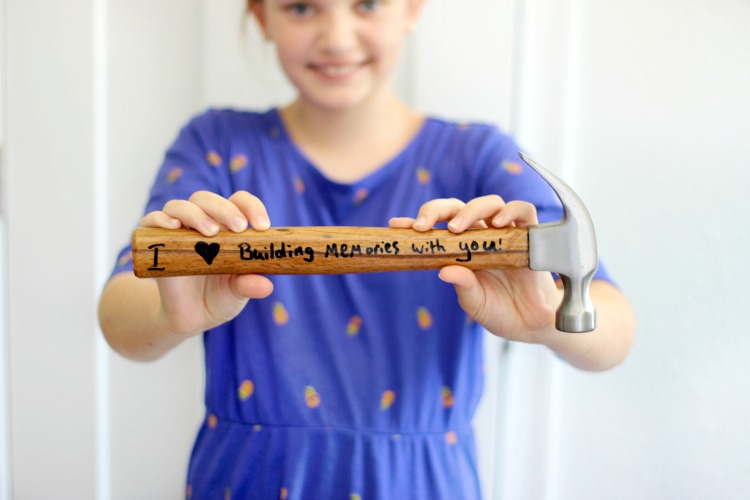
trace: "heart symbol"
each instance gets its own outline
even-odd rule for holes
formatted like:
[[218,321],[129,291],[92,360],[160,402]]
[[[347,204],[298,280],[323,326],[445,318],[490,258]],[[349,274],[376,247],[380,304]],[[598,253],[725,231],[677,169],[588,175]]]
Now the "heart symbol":
[[211,265],[214,259],[219,253],[220,245],[217,243],[213,243],[209,244],[203,241],[200,241],[195,244],[195,250],[204,260],[208,265]]

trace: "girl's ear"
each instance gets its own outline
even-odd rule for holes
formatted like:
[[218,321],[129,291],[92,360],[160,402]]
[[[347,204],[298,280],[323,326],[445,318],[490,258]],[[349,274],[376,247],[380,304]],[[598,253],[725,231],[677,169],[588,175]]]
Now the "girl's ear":
[[424,5],[426,0],[409,0],[408,24],[407,27],[410,33],[415,31],[417,25],[421,16]]
[[272,39],[270,33],[268,29],[268,25],[264,9],[264,2],[258,1],[248,0],[249,5],[248,8],[257,21],[259,26],[260,27],[265,39],[270,41]]

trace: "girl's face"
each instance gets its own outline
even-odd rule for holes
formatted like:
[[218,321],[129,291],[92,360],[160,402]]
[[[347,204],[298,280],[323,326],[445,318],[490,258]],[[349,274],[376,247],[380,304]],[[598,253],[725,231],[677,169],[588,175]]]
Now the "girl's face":
[[404,35],[408,33],[417,21],[423,0],[266,0],[252,4],[252,8],[266,36],[275,42],[280,64],[288,77],[298,90],[304,103],[332,110],[342,110],[362,104],[389,88],[389,80],[397,63]]

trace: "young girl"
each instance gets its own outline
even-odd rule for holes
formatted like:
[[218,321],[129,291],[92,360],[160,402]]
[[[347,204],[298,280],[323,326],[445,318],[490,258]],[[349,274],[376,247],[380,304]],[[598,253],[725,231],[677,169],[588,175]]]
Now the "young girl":
[[[125,249],[100,301],[100,323],[112,348],[131,359],[154,360],[190,336],[204,334],[206,370],[206,417],[195,443],[188,474],[188,495],[197,498],[478,498],[480,494],[471,421],[482,391],[482,328],[508,339],[543,344],[578,368],[597,370],[614,366],[626,356],[634,330],[632,312],[601,266],[591,291],[600,319],[596,333],[583,335],[562,334],[554,330],[554,311],[562,296],[549,273],[527,271],[473,271],[453,265],[440,271],[306,276],[202,276],[142,280],[135,278]],[[213,109],[187,123],[167,153],[140,226],[171,228],[190,227],[209,237],[222,229],[238,231],[283,226],[390,226],[425,231],[443,223],[456,234],[473,227],[527,226],[562,216],[554,194],[535,173],[518,162],[518,148],[510,138],[491,126],[456,124],[420,115],[398,100],[389,84],[404,37],[417,23],[424,0],[249,0],[248,8],[276,48],[281,67],[299,92],[295,101],[284,107],[260,113]]]

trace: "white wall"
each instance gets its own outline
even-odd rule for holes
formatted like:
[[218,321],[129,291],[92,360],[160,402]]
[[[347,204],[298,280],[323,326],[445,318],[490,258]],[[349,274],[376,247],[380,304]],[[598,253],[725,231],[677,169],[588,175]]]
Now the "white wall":
[[55,494],[70,498],[75,493],[90,498],[95,492],[95,412],[94,319],[96,294],[93,268],[92,179],[88,172],[91,166],[92,104],[90,4],[82,1],[50,2],[6,1],[7,58],[6,145],[4,156],[3,194],[7,204],[9,313],[7,320],[9,337],[13,482],[19,497],[38,498]]
[[5,214],[6,206],[3,187],[5,169],[3,168],[5,141],[5,111],[6,107],[5,96],[5,0],[0,0],[0,26],[4,27],[0,33],[0,499],[10,498],[10,469],[7,465],[11,462],[9,442],[10,438],[9,407],[9,363],[7,323],[8,310],[6,252],[7,248]]
[[138,365],[125,361],[105,349],[96,325],[96,301],[117,249],[124,243],[145,202],[147,189],[165,147],[183,121],[200,107],[200,49],[199,3],[182,0],[141,2],[105,0],[46,1],[6,0],[6,100],[7,147],[4,151],[3,196],[7,201],[8,319],[11,459],[1,467],[9,475],[14,498],[163,498],[183,496],[184,471],[193,436],[201,416],[201,357],[198,342],[191,343],[156,365]]
[[[108,227],[109,269],[113,263],[115,252],[125,244],[145,205],[149,188],[167,145],[174,139],[180,126],[201,108],[202,76],[201,37],[201,2],[194,0],[162,0],[156,1],[108,0],[107,5],[107,121]],[[202,418],[202,345],[197,337],[156,363],[144,364],[129,361],[109,352],[106,359],[109,378],[106,417],[109,438],[108,469],[110,473],[109,495],[114,499],[142,499],[175,498],[183,494],[187,462],[196,430]]]
[[[397,79],[397,90],[418,108],[444,116],[495,122],[513,131],[526,149],[565,176],[586,200],[597,224],[600,252],[639,312],[639,334],[631,358],[616,371],[595,375],[576,372],[537,348],[488,340],[488,391],[477,421],[484,488],[489,498],[631,499],[742,498],[750,494],[748,367],[750,344],[741,308],[750,304],[744,254],[750,235],[744,229],[750,216],[750,63],[750,4],[744,0],[589,1],[585,0],[430,0]],[[187,117],[208,105],[266,106],[292,95],[252,24],[241,34],[242,0],[5,0],[4,133],[1,180],[6,236],[0,258],[8,259],[3,293],[7,304],[2,359],[9,359],[9,377],[0,379],[9,392],[10,442],[0,446],[13,463],[0,462],[0,496],[12,487],[12,498],[180,498],[192,436],[201,418],[202,367],[200,341],[190,342],[153,365],[127,362],[103,348],[95,323],[96,299],[115,252],[137,220],[163,151]]]
[[627,498],[734,499],[750,497],[750,368],[750,334],[746,311],[750,303],[747,251],[750,238],[750,2],[743,0],[687,0],[662,2],[611,0],[605,3],[586,0],[582,28],[582,53],[576,157],[580,190],[596,217],[602,252],[638,310],[641,326],[633,354],[624,368],[597,378],[569,372],[566,382],[562,448],[564,452],[559,478],[560,498]]

